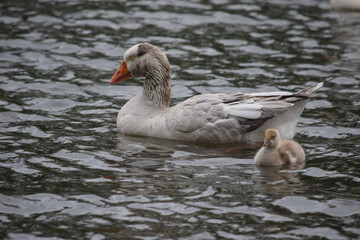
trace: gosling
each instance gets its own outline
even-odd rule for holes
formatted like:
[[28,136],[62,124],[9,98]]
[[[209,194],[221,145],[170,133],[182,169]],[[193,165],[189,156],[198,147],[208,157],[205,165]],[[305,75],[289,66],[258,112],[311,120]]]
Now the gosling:
[[294,141],[290,140],[281,140],[281,138],[278,130],[274,129],[267,129],[265,132],[265,137],[263,146],[256,154],[254,160],[256,165],[261,166],[276,166],[280,165],[287,164],[301,163],[305,161],[305,153],[303,149],[300,144]]

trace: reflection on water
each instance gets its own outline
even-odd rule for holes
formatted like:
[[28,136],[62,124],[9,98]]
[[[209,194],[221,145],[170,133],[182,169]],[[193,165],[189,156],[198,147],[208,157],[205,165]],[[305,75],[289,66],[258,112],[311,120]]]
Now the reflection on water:
[[[288,0],[254,1],[129,1],[125,2],[103,1],[1,1],[0,6],[0,227],[0,239],[223,239],[317,239],[356,239],[360,237],[359,219],[360,199],[359,183],[360,127],[359,109],[360,97],[359,12],[334,12],[325,0],[307,0],[296,2]],[[132,45],[146,41],[156,45],[168,55],[173,70],[172,95],[174,104],[196,94],[222,92],[254,92],[283,90],[294,91],[324,80],[325,85],[308,105],[299,122],[296,138],[307,152],[307,163],[301,167],[259,169],[253,165],[253,157],[260,146],[228,145],[220,146],[119,135],[116,129],[116,114],[123,104],[142,91],[142,80],[131,80],[115,86],[108,86],[110,78],[119,65],[124,51]]]
[[283,165],[285,166],[263,167],[258,167],[258,172],[253,175],[253,177],[255,184],[254,186],[256,190],[265,194],[291,195],[293,193],[300,192],[304,190],[302,182],[299,173],[304,166],[302,164],[298,166],[294,165],[295,166],[289,166]]

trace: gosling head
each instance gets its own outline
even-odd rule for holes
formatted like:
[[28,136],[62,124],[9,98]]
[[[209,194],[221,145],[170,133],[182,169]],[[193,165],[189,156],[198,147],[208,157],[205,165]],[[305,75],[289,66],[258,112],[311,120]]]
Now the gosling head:
[[269,148],[278,148],[280,144],[281,140],[279,131],[276,129],[267,129],[265,132],[265,137],[263,146]]

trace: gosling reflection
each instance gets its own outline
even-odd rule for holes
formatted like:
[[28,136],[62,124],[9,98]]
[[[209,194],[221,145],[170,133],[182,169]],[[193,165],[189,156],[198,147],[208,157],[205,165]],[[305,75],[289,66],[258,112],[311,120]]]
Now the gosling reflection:
[[300,164],[286,165],[266,167],[256,166],[257,171],[255,173],[252,178],[255,183],[255,189],[260,192],[264,194],[277,194],[286,196],[286,195],[303,190],[302,182],[298,175],[300,171],[303,167],[305,163],[298,163]]

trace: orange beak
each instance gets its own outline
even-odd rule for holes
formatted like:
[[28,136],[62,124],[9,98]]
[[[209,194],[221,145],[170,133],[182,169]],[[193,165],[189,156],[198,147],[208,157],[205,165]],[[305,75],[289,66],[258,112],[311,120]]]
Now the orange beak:
[[120,81],[126,80],[132,77],[131,73],[128,71],[127,66],[124,60],[123,60],[120,66],[111,79],[110,84],[113,84]]

